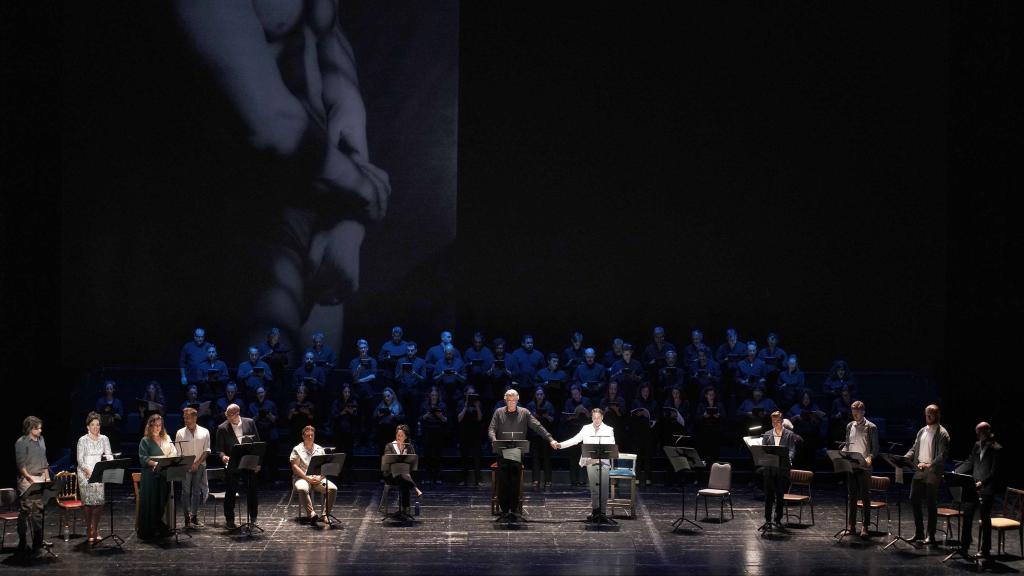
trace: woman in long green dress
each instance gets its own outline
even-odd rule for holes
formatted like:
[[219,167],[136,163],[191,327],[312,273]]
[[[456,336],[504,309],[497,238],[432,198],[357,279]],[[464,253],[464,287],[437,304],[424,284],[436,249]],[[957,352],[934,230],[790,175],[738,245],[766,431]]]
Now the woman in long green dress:
[[168,536],[170,531],[164,520],[164,513],[169,497],[170,485],[163,476],[154,472],[158,462],[153,457],[176,456],[176,451],[164,427],[163,418],[158,414],[152,414],[147,420],[144,437],[139,444],[139,460],[142,471],[141,472],[139,512],[137,534],[143,541]]

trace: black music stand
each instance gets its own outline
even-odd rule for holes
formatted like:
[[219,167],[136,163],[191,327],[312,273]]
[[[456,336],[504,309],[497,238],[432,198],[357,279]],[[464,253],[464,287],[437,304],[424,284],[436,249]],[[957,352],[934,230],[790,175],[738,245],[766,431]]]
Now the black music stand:
[[[177,528],[176,505],[176,499],[174,496],[174,483],[183,481],[190,466],[195,459],[195,456],[171,456],[169,457],[155,457],[150,459],[158,463],[153,472],[164,476],[168,482],[170,482],[172,509],[172,526],[170,529],[175,537],[175,542],[178,543],[178,536],[181,531]],[[185,535],[191,538],[191,534],[186,531]]]
[[[706,468],[696,449],[688,447],[670,446],[663,446],[663,450],[668,458],[675,472],[683,474]],[[686,483],[684,479],[681,488],[681,516],[672,523],[673,531],[682,529],[684,522],[688,523],[703,531],[702,526],[686,518],[685,507],[685,499]]]
[[[265,454],[267,444],[263,442],[237,444],[231,447],[226,474],[247,472],[247,491],[251,491],[256,489],[254,477],[259,466]],[[251,507],[247,505],[247,521],[239,526],[240,531],[251,537],[254,531],[265,532],[262,528],[253,521]]]
[[[381,472],[393,476],[399,476],[405,474],[410,474],[418,469],[418,456],[415,454],[383,454],[381,462]],[[398,509],[395,513],[385,515],[382,520],[390,520],[408,523],[415,521],[415,517],[405,513],[399,504]]]
[[[850,477],[855,470],[860,469],[869,469],[863,455],[859,453],[836,450],[829,450],[825,453],[832,462],[835,472],[847,473],[847,482],[850,482]],[[847,536],[853,535],[853,532],[846,528],[851,525],[851,519],[849,516],[849,503],[850,497],[848,493],[846,508],[845,524],[842,529],[835,533],[833,537],[838,543]]]
[[902,523],[901,518],[902,488],[905,484],[904,476],[908,472],[913,473],[914,469],[913,462],[909,459],[901,455],[890,453],[883,453],[881,456],[883,460],[893,466],[895,473],[895,483],[898,487],[897,504],[897,534],[881,549],[885,550],[893,546],[898,542],[903,542],[911,546],[916,549],[920,547],[916,543],[902,537],[901,532]]
[[[581,454],[582,458],[597,460],[598,468],[598,502],[600,506],[602,496],[604,496],[603,476],[600,469],[605,466],[604,459],[609,461],[608,465],[609,469],[611,460],[619,457],[619,452],[617,446],[613,443],[587,443],[582,445]],[[602,525],[618,525],[617,521],[608,517],[604,511],[599,508],[598,512],[591,517],[591,521],[595,524]],[[607,506],[607,497],[605,500]]]
[[[768,474],[777,474],[780,467],[780,461],[788,447],[748,443],[747,446],[751,454],[755,467],[763,468],[766,483]],[[763,538],[767,533],[772,531],[772,523],[766,520],[757,530]],[[767,498],[767,489],[765,489],[765,498]]]
[[[959,487],[961,490],[961,502],[976,502],[979,498],[976,487],[976,482],[972,475],[958,473],[956,472],[945,472],[942,477],[950,487]],[[958,545],[955,549],[942,560],[943,563],[955,557],[961,558],[979,566],[980,560],[973,557],[967,554],[962,545]],[[969,531],[973,527],[968,527]],[[980,535],[979,537],[979,546],[980,544]]]
[[[336,478],[340,476],[347,454],[341,453],[336,454],[330,454],[316,455],[311,458],[306,472],[307,476],[312,475],[322,475],[325,482],[332,476]],[[341,525],[340,520],[326,511],[326,503],[330,491],[325,489],[321,516],[324,520],[325,524],[330,528],[335,524]]]
[[114,532],[114,518],[113,501],[107,488],[111,485],[123,485],[124,481],[125,469],[132,463],[131,459],[115,459],[111,460],[102,460],[95,465],[90,475],[89,483],[102,482],[104,486],[105,500],[108,505],[110,513],[110,525],[109,534],[100,539],[97,543],[111,539],[118,547],[122,547],[125,540]]
[[[514,439],[516,435],[525,436],[524,432],[502,432],[503,435],[508,435],[509,439],[504,439],[492,441],[492,451],[502,459],[517,462],[522,466],[523,462],[523,455],[530,453],[530,442],[524,439],[520,440]],[[519,488],[517,481],[515,486],[510,488],[516,491],[517,498],[505,519],[508,524],[519,522],[527,522],[527,519],[517,511],[522,510],[522,492]]]
[[[42,508],[43,518],[45,519],[45,507],[49,500],[56,497],[62,487],[53,479],[39,482],[33,482],[19,495],[19,499],[38,496],[42,503]],[[58,558],[58,555],[52,551],[53,544],[46,545],[46,541],[44,537],[42,547],[48,554],[54,558]],[[45,530],[45,521],[43,523]],[[62,483],[66,481],[62,479]]]

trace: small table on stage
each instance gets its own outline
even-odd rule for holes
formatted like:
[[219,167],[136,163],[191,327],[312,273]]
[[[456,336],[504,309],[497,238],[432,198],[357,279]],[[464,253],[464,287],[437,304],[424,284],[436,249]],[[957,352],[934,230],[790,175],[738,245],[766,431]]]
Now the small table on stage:
[[[526,440],[505,439],[492,441],[492,450],[499,458],[498,466],[501,466],[500,460],[504,460],[519,463],[521,471],[519,481],[511,488],[516,494],[516,498],[506,520],[507,523],[526,522],[522,514],[522,488],[521,484],[522,476],[523,455],[530,453],[530,442]],[[496,470],[495,479],[496,477],[495,488],[500,492],[500,487],[497,481],[500,477]],[[507,432],[510,436],[523,433]]]
[[[195,459],[195,456],[170,456],[168,457],[155,457],[150,459],[158,463],[154,472],[165,477],[170,484],[171,498],[172,525],[170,529],[175,537],[175,542],[178,543],[178,538],[180,531],[177,526],[176,507],[176,499],[173,494],[174,490],[174,483],[184,481],[189,468]],[[185,535],[191,538],[191,535],[186,530]]]
[[[755,466],[763,469],[763,472],[766,476],[765,483],[769,474],[777,474],[780,467],[780,462],[783,455],[789,448],[781,446],[746,443],[750,452]],[[770,522],[766,521],[757,529],[762,537],[767,533],[772,531],[772,526]],[[767,499],[767,491],[765,491],[765,496]]]
[[[863,455],[859,453],[836,450],[829,450],[825,453],[832,462],[835,473],[847,473],[847,482],[850,482],[850,477],[855,470],[868,470],[870,469]],[[841,530],[834,534],[833,538],[839,543],[845,537],[854,533],[846,528],[851,525],[850,510],[850,496],[848,495],[846,506],[845,524]]]
[[[976,502],[980,499],[976,487],[976,482],[972,475],[962,474],[954,472],[945,472],[942,479],[951,487],[959,487],[961,490],[961,502]],[[945,562],[955,557],[959,557],[973,563],[977,566],[981,560],[966,555],[961,542],[960,545],[944,558],[941,562]],[[970,525],[966,529],[971,530]]]
[[[313,456],[307,468],[306,476],[317,475],[322,476],[326,482],[332,477],[336,479],[335,483],[337,486],[337,478],[339,477],[346,458],[346,453],[333,453]],[[336,524],[340,525],[340,521],[332,514],[326,512],[326,505],[329,494],[329,490],[325,490],[322,506],[321,516],[329,528],[333,527]]]
[[[686,472],[696,472],[697,470],[706,469],[705,465],[696,449],[688,447],[668,446],[663,446],[663,450],[666,454],[675,472],[685,475]],[[685,507],[685,496],[686,486],[684,477],[684,481],[681,487],[681,516],[672,523],[673,531],[682,529],[684,522],[692,525],[699,529],[703,530],[702,526],[686,518]]]
[[[406,474],[410,474],[418,469],[418,456],[415,454],[383,454],[381,462],[381,473],[393,476],[400,476]],[[391,520],[403,522],[411,522],[415,521],[415,517],[405,513],[399,504],[398,510],[392,514],[385,514],[382,520]],[[387,509],[387,502],[382,501],[385,513]]]
[[893,546],[898,542],[902,542],[908,544],[916,549],[918,545],[902,537],[901,532],[902,527],[901,508],[903,493],[902,487],[906,484],[905,477],[907,473],[914,474],[913,462],[909,459],[901,455],[890,453],[882,453],[881,458],[893,467],[895,472],[895,483],[898,487],[897,500],[897,534],[881,549],[885,550]]
[[[265,454],[267,444],[263,442],[252,442],[248,443],[237,444],[231,447],[228,465],[226,469],[227,474],[247,472],[247,491],[252,491],[256,489],[254,478],[257,470]],[[262,528],[253,521],[251,507],[247,505],[246,510],[247,520],[238,527],[240,531],[251,537],[254,531],[265,532]]]
[[102,482],[104,486],[105,500],[108,505],[110,513],[110,524],[109,533],[98,541],[102,542],[110,538],[118,547],[122,547],[125,540],[114,532],[114,518],[113,501],[108,487],[112,485],[123,485],[126,468],[133,462],[129,459],[100,460],[93,468],[88,483]]
[[[604,489],[602,469],[606,467],[610,468],[611,461],[619,456],[617,445],[610,443],[588,443],[582,445],[581,453],[583,458],[597,461],[598,471],[598,479],[597,483],[598,491],[598,504],[603,497],[607,503],[607,498],[604,493]],[[592,516],[592,523],[599,525],[617,525],[616,521],[605,514],[604,510],[599,508],[598,512]],[[603,463],[606,459],[609,463],[607,464]]]

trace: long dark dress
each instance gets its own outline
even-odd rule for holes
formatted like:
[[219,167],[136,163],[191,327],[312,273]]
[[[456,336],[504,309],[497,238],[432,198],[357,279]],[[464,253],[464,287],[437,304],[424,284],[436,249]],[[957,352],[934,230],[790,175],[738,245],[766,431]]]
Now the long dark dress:
[[169,531],[163,519],[165,509],[169,495],[169,484],[164,477],[153,472],[148,465],[150,457],[160,457],[164,455],[159,445],[147,437],[142,439],[139,446],[139,459],[141,470],[139,513],[137,531],[138,537],[144,540],[165,536]]

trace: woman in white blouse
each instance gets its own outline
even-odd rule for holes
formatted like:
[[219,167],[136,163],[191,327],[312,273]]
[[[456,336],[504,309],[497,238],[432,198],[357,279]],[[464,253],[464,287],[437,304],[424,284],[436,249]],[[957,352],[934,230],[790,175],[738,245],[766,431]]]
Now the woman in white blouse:
[[112,458],[112,451],[108,438],[100,433],[101,423],[101,416],[96,412],[90,412],[86,418],[86,425],[87,433],[79,438],[77,445],[77,471],[79,486],[79,491],[82,499],[87,529],[87,538],[90,545],[99,540],[98,533],[98,525],[104,502],[104,487],[103,482],[89,483],[92,471],[96,464],[102,460]]

